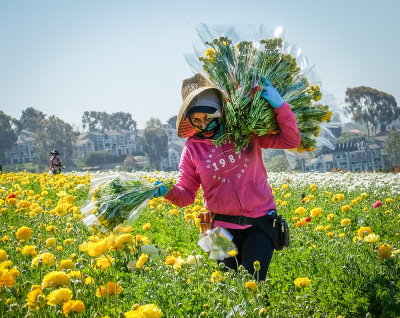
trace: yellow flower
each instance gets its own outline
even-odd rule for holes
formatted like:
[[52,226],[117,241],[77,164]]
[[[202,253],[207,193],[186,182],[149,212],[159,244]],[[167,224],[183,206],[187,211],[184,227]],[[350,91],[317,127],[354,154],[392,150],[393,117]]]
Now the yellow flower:
[[108,248],[108,238],[104,238],[106,239],[102,239],[96,242],[88,242],[87,247],[87,251],[89,255],[93,257],[97,257],[103,254]]
[[360,228],[357,232],[359,237],[362,238],[367,235],[372,233],[372,231],[370,227],[360,227]]
[[176,208],[174,209],[169,210],[169,213],[175,215],[179,214],[178,213],[178,211]]
[[283,189],[287,189],[288,188],[288,184],[284,184],[280,187]]
[[345,236],[345,233],[342,233],[338,234],[339,237],[342,238]]
[[22,248],[21,253],[24,255],[29,255],[34,256],[38,254],[38,252],[36,250],[36,246],[32,246],[26,245]]
[[350,210],[351,206],[350,208],[350,205],[344,205],[344,207],[343,205],[341,209],[342,211],[343,212],[344,212],[348,210]]
[[363,240],[366,242],[372,243],[376,242],[379,238],[379,235],[372,233],[370,234],[369,234],[363,237]]
[[70,270],[74,269],[74,262],[70,259],[66,259],[68,260],[63,260],[61,261],[58,269],[60,270],[67,269],[72,269]]
[[105,270],[105,269],[109,268],[114,261],[115,259],[110,256],[102,256],[104,257],[97,258],[96,261],[96,266],[100,267],[101,270]]
[[393,203],[394,200],[391,198],[387,198],[385,199],[386,203],[390,203],[389,204]]
[[5,243],[9,240],[9,236],[7,235],[5,236],[3,236],[1,240]]
[[49,248],[56,245],[56,239],[53,237],[51,237],[47,239],[45,243],[45,245],[48,249]]
[[384,260],[391,257],[392,252],[392,248],[389,244],[383,243],[379,248],[379,257],[382,262]]
[[149,256],[147,254],[143,254],[143,252],[136,263],[136,268],[141,269],[144,265],[148,259]]
[[129,243],[130,240],[131,242],[132,236],[133,238],[132,234],[126,233],[128,234],[122,234],[116,237],[115,241],[115,245],[118,250],[120,250],[124,248],[127,243]]
[[56,262],[54,255],[50,253],[42,253],[35,257],[32,261],[32,267],[37,267],[39,262],[40,261],[41,261],[43,265],[53,266],[57,263]]
[[219,271],[214,271],[211,275],[210,281],[213,283],[218,282],[222,280],[222,276],[220,275]]
[[328,226],[325,226],[324,230],[327,231],[328,231],[333,227],[330,225],[326,225]]
[[329,232],[327,233],[328,237],[333,237],[334,235],[334,233],[333,232]]
[[5,250],[0,249],[0,261],[6,261],[8,258],[8,256]]
[[52,225],[48,225],[46,228],[46,231],[51,232],[55,234],[57,231],[56,227]]
[[85,279],[85,282],[83,282],[87,285],[92,284],[94,281],[93,277],[89,276]]
[[163,316],[161,309],[160,309],[154,304],[146,304],[148,305],[139,306],[135,306],[132,311],[125,312],[124,315],[125,318],[159,318]]
[[340,223],[341,223],[342,226],[346,226],[350,224],[351,224],[351,220],[347,218],[346,219],[342,219]]
[[83,302],[79,300],[70,300],[63,304],[63,314],[67,316],[71,311],[74,312],[80,313],[85,311],[85,306]]
[[253,291],[257,290],[258,288],[257,284],[255,284],[257,283],[253,281],[249,281],[245,283],[245,287]]
[[310,188],[311,191],[315,191],[317,187],[315,184],[311,184],[309,188]]
[[316,227],[315,230],[318,231],[323,231],[324,230],[324,226],[320,225]]
[[320,217],[322,215],[322,211],[324,211],[320,208],[319,207],[312,209],[310,212],[311,216],[314,217]]
[[327,219],[328,221],[332,221],[335,217],[335,215],[331,213],[332,214],[327,215]]
[[232,250],[227,253],[232,257],[235,257],[237,255],[237,251],[236,250]]
[[151,227],[151,223],[146,223],[142,226],[142,230],[149,230]]
[[167,265],[171,265],[175,264],[176,260],[177,259],[173,256],[167,256],[165,260],[165,262]]
[[39,287],[35,286],[35,288],[32,287],[32,291],[28,292],[26,301],[28,306],[30,310],[37,310],[45,305],[45,302],[46,298],[43,293],[42,289]]
[[300,214],[298,215],[303,216],[306,211],[304,207],[298,207],[295,211],[295,213]]
[[44,289],[49,288],[52,286],[54,287],[61,286],[65,286],[69,284],[70,278],[65,272],[61,271],[54,271],[45,275],[42,282],[42,286]]
[[303,278],[297,278],[294,282],[295,285],[300,288],[308,287],[310,285],[311,281],[309,278],[305,277]]
[[103,297],[107,295],[107,294],[111,295],[116,294],[123,292],[123,288],[118,284],[117,284],[114,282],[108,282],[107,284],[107,288],[106,286],[100,286],[100,288],[97,288],[96,292],[96,296],[99,297]]
[[23,226],[17,230],[16,235],[19,240],[28,240],[32,233],[32,231],[29,227]]
[[59,304],[63,303],[71,299],[73,295],[71,290],[68,288],[62,288],[49,292],[51,293],[47,296],[48,304],[48,305],[55,306]]

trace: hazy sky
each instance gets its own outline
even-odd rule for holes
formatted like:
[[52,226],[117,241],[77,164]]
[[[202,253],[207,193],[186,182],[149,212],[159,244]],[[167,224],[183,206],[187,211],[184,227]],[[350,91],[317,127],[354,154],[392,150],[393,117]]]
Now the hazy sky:
[[181,104],[181,84],[183,79],[193,75],[184,58],[184,54],[193,52],[192,44],[198,40],[195,28],[201,23],[211,24],[263,24],[269,28],[281,26],[285,29],[286,40],[297,44],[315,67],[324,88],[343,101],[346,88],[364,85],[392,94],[400,103],[399,67],[400,41],[400,0],[356,0],[250,1],[222,0],[183,1],[71,0],[67,1],[47,0],[0,0],[0,110],[18,119],[23,109],[33,107],[47,114],[53,114],[72,124],[80,125],[83,111],[88,110],[105,111],[110,113],[118,111],[131,112],[140,129],[150,117],[158,117],[163,122],[176,115]]

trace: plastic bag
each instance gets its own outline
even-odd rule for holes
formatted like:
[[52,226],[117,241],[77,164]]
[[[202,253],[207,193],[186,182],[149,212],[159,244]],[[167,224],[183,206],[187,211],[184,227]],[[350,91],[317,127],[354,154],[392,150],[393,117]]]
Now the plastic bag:
[[[112,231],[117,227],[123,224],[131,223],[138,218],[152,196],[157,187],[150,182],[142,180],[136,180],[123,174],[116,174],[114,175],[104,176],[92,180],[89,194],[91,198],[91,202],[81,208],[82,215],[85,216],[83,223],[94,231],[103,233]],[[163,183],[169,190],[172,186],[172,182]]]
[[213,143],[220,145],[228,139],[235,141],[235,151],[239,152],[247,146],[253,134],[261,135],[279,133],[279,128],[275,116],[274,110],[261,96],[261,91],[265,84],[264,78],[268,79],[279,92],[283,99],[289,103],[296,117],[302,137],[301,143],[296,150],[300,151],[314,151],[321,121],[329,121],[332,113],[328,106],[321,103],[322,94],[319,86],[320,81],[312,66],[308,66],[308,60],[296,45],[285,41],[283,28],[268,31],[263,25],[258,28],[247,26],[243,27],[231,26],[209,26],[202,23],[197,31],[202,44],[195,46],[195,56],[186,54],[186,59],[192,69],[200,73],[224,93],[225,100],[224,123],[224,133]]
[[237,249],[235,245],[232,241],[232,235],[225,229],[220,227],[216,227],[206,232],[205,236],[202,234],[199,235],[200,239],[198,243],[203,250],[209,254],[210,259],[221,260],[226,259],[224,258],[230,257],[229,252],[233,250],[237,252]]

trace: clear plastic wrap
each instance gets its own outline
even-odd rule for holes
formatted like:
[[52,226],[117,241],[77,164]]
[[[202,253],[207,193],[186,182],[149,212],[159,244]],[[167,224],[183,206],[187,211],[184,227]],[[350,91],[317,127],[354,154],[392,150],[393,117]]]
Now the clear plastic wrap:
[[224,133],[214,142],[219,145],[231,138],[235,143],[237,152],[247,146],[253,134],[261,135],[278,133],[279,129],[273,108],[261,97],[262,88],[265,84],[264,78],[270,81],[279,92],[284,100],[289,103],[296,117],[302,138],[301,145],[296,149],[298,152],[313,151],[317,145],[317,138],[319,134],[321,122],[329,121],[332,113],[328,105],[321,103],[321,97],[320,80],[313,67],[308,64],[308,59],[296,45],[284,40],[284,29],[269,30],[263,26],[257,27],[247,25],[239,27],[233,26],[211,26],[203,24],[196,28],[201,42],[194,45],[195,54],[185,56],[187,61],[194,72],[199,72],[223,92],[225,98],[224,121]]
[[[82,215],[84,216],[83,223],[96,232],[109,232],[113,230],[117,227],[128,222],[132,222],[138,218],[150,199],[157,187],[150,182],[141,180],[135,180],[123,174],[113,174],[115,175],[103,176],[92,180],[89,192],[90,200],[85,206],[81,208]],[[169,190],[172,186],[172,182],[163,183]]]
[[210,259],[221,260],[226,259],[224,258],[230,257],[229,252],[233,250],[237,252],[238,251],[235,245],[232,241],[232,235],[225,229],[220,227],[216,227],[208,231],[207,231],[205,236],[202,234],[199,235],[200,239],[198,242],[199,246],[206,252],[209,253]]

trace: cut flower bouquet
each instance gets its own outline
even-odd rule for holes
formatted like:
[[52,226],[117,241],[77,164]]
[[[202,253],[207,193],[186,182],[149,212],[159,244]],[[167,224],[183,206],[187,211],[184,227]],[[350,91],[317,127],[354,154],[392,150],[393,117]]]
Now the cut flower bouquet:
[[[332,113],[328,106],[320,102],[322,94],[318,85],[311,83],[307,77],[304,57],[296,58],[291,54],[287,52],[287,45],[281,37],[263,37],[258,40],[246,41],[240,41],[231,28],[221,33],[206,25],[202,25],[198,33],[206,50],[196,50],[197,61],[187,56],[187,60],[193,69],[203,75],[215,86],[223,92],[225,99],[225,105],[223,117],[224,133],[214,142],[219,145],[228,140],[234,140],[237,153],[247,146],[254,133],[259,136],[278,133],[279,129],[273,108],[261,96],[261,92],[267,81],[271,82],[283,98],[290,106],[296,117],[301,137],[301,144],[295,149],[299,152],[315,150],[316,144],[316,139],[319,135],[321,122],[330,121]],[[237,41],[231,40],[230,33],[235,37]]]

